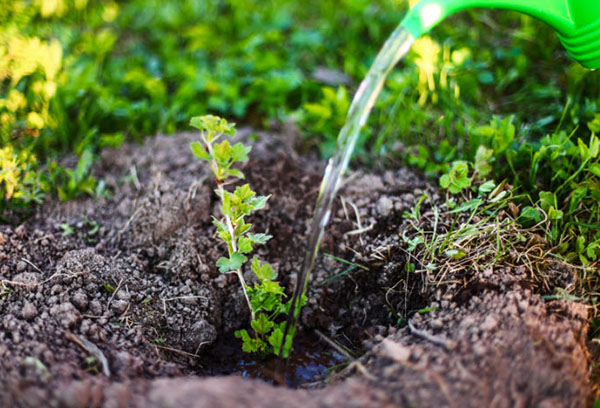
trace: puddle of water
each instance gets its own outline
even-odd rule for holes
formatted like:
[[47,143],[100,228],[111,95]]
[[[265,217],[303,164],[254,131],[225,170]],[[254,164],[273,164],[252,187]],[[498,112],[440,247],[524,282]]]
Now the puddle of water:
[[304,334],[297,338],[293,351],[287,360],[273,356],[267,359],[262,359],[257,355],[241,352],[241,345],[237,340],[230,343],[228,341],[218,342],[214,348],[206,353],[207,358],[199,362],[202,366],[196,374],[201,375],[211,376],[220,375],[238,375],[246,377],[259,379],[274,385],[283,385],[293,388],[308,386],[313,383],[317,383],[327,377],[327,370],[346,361],[344,356],[318,339]]
[[327,370],[343,362],[346,358],[336,351],[330,350],[316,350],[300,350],[291,354],[287,360],[283,360],[277,357],[273,357],[266,360],[255,359],[241,360],[238,364],[242,376],[253,378],[258,378],[275,385],[286,385],[292,388],[297,388],[311,384],[325,379]]

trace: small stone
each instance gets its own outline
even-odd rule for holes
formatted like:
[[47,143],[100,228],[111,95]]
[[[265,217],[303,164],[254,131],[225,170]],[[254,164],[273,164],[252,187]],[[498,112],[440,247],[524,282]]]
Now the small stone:
[[38,312],[36,307],[31,303],[27,301],[25,301],[23,308],[21,312],[21,316],[24,320],[28,320],[28,321],[32,320],[37,316]]
[[117,299],[122,300],[129,301],[131,297],[131,296],[127,291],[121,290],[117,292],[116,297]]
[[122,300],[114,300],[111,304],[111,309],[117,313],[122,314],[126,311],[129,305],[130,304],[126,301]]
[[66,302],[61,304],[54,306],[50,309],[50,315],[55,316],[62,326],[66,328],[72,328],[80,321],[80,315],[71,302]]
[[380,216],[385,217],[389,215],[393,209],[394,207],[393,201],[387,196],[381,196],[377,202],[376,207],[377,211]]
[[430,326],[435,329],[441,329],[444,325],[443,321],[442,320],[438,318],[439,319],[435,319],[430,322]]
[[185,332],[182,340],[183,342],[183,349],[190,353],[196,353],[200,350],[214,343],[217,337],[217,332],[214,326],[213,326],[204,319],[201,319],[192,325],[191,329]]
[[78,291],[73,295],[71,299],[71,303],[78,309],[83,312],[87,309],[88,305],[88,299],[87,295],[83,292],[82,291]]
[[101,316],[103,312],[103,309],[101,303],[97,300],[92,300],[89,304],[90,311],[91,311],[94,316]]
[[24,272],[27,268],[27,263],[23,261],[19,261],[16,266],[17,272]]
[[529,302],[525,299],[518,301],[518,307],[520,312],[522,313],[526,311],[529,305]]

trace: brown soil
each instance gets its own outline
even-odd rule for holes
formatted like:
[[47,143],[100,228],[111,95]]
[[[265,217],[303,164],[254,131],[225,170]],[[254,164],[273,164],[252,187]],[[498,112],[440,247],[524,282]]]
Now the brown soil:
[[[347,271],[348,265],[322,255],[311,279],[308,305],[304,309],[296,361],[312,360],[318,371],[296,389],[242,376],[252,370],[264,379],[273,365],[242,357],[232,331],[247,326],[248,314],[236,276],[220,275],[214,265],[225,250],[215,238],[211,217],[218,209],[209,175],[201,162],[193,158],[188,147],[194,135],[184,134],[173,137],[158,136],[142,146],[130,145],[105,153],[97,171],[112,192],[111,198],[77,200],[69,203],[46,203],[30,220],[16,227],[0,226],[0,407],[530,407],[582,407],[591,401],[587,345],[588,311],[582,303],[541,297],[573,284],[574,272],[558,262],[540,258],[535,266],[549,278],[544,280],[518,255],[495,268],[480,269],[476,263],[435,277],[405,272],[406,254],[400,232],[412,230],[402,212],[410,210],[424,192],[440,204],[436,188],[406,169],[351,173],[339,198],[321,250],[365,267]],[[258,253],[275,266],[289,291],[301,262],[303,247],[324,164],[299,156],[271,135],[261,134],[245,170],[249,182],[260,194],[273,194],[267,209],[251,219],[258,231],[268,231],[275,237]],[[344,357],[315,335],[317,330],[351,353]],[[334,372],[323,373],[323,367],[343,361]],[[423,228],[432,228],[424,216]],[[247,370],[248,360],[255,369]]]

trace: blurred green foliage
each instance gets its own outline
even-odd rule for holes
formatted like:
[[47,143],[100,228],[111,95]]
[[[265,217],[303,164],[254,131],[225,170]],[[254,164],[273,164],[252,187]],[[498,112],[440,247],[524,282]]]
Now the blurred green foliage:
[[[171,133],[185,126],[190,117],[211,112],[256,127],[267,127],[272,120],[293,120],[304,132],[303,146],[330,155],[353,94],[383,41],[400,21],[408,5],[406,0],[277,0],[0,0],[0,217],[11,221],[52,193],[65,200],[102,191],[103,185],[89,176],[99,150],[159,132]],[[553,31],[523,14],[475,10],[463,12],[438,26],[431,35],[418,39],[405,60],[392,73],[361,136],[356,155],[365,163],[401,159],[433,176],[444,176],[442,185],[456,194],[487,179],[506,180],[530,198],[520,204],[524,224],[544,222],[549,242],[570,258],[592,265],[597,260],[600,232],[597,226],[600,197],[600,165],[594,135],[600,132],[600,73],[588,71],[568,58]],[[77,155],[70,168],[62,158]]]
[[[191,116],[208,112],[218,113],[257,126],[263,126],[273,119],[283,119],[320,95],[320,83],[310,78],[317,66],[341,69],[357,79],[361,76],[379,45],[401,17],[404,4],[394,5],[382,0],[307,1],[300,4],[290,0],[270,1],[260,0],[133,0],[120,2],[95,0],[0,0],[0,122],[0,143],[11,148],[1,152],[0,213],[4,216],[17,208],[26,208],[51,190],[65,200],[94,190],[93,182],[88,181],[89,156],[108,146],[114,147],[126,140],[138,140],[157,132],[172,132],[185,126]],[[59,157],[73,153],[81,157],[77,169],[67,170],[57,163]]]

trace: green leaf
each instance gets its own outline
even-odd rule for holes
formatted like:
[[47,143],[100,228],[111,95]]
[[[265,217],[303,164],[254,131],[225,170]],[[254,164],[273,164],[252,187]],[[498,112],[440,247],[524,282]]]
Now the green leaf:
[[258,350],[258,346],[254,340],[253,340],[245,329],[235,331],[235,337],[241,339],[243,343],[242,346],[243,351],[249,353],[257,352]]
[[316,117],[320,119],[329,119],[332,115],[332,110],[328,106],[324,106],[320,104],[314,103],[307,103],[303,105],[303,109],[312,116]]
[[238,237],[240,236],[249,230],[251,228],[252,224],[247,223],[243,222],[243,218],[242,220],[240,220],[235,229],[234,232],[237,238]]
[[269,240],[273,237],[273,236],[262,233],[258,233],[256,234],[252,233],[248,233],[246,237],[252,241],[252,243],[260,244],[264,244]]
[[425,242],[422,236],[416,236],[413,238],[409,238],[403,230],[402,237],[404,242],[408,244],[408,248],[406,249],[408,252],[412,252],[416,249],[418,245],[422,244]]
[[487,181],[478,187],[478,192],[481,194],[486,194],[493,190],[496,186],[495,182],[490,180]]
[[78,162],[73,174],[73,178],[76,183],[78,183],[84,179],[88,172],[93,162],[93,152],[89,149],[83,150],[83,152]]
[[600,133],[600,113],[596,113],[593,120],[587,123],[588,127],[592,132],[596,133]]
[[583,186],[585,187],[580,186],[580,187],[575,188],[572,192],[569,205],[569,212],[573,212],[581,203],[583,199],[584,199],[588,192],[588,187]]
[[216,227],[217,225],[217,229],[219,232],[224,231],[228,231],[228,229],[226,225],[224,223],[217,219],[213,217],[213,223]]
[[261,282],[263,286],[265,291],[272,294],[279,295],[284,295],[284,290],[279,283],[271,280],[265,280]]
[[459,178],[455,180],[454,181],[450,186],[449,189],[450,193],[455,194],[459,193],[461,191],[466,188],[470,187],[471,183],[470,179],[466,177],[462,177],[464,178]]
[[[212,136],[219,134],[226,134],[232,136],[235,132],[234,123],[228,123],[225,119],[212,115],[206,115],[200,116],[192,117],[190,121],[190,126],[194,127],[202,131],[205,131],[212,134]],[[213,139],[210,136],[209,139]]]
[[197,117],[192,117],[190,120],[190,126],[204,131],[207,130],[205,123],[205,117],[195,116]]
[[519,221],[523,224],[532,224],[536,224],[540,222],[543,218],[542,213],[536,208],[529,206],[525,206],[521,211],[519,217]]
[[193,153],[196,157],[202,160],[209,160],[211,159],[210,155],[205,149],[202,144],[202,143],[196,141],[191,143],[190,146]]
[[595,262],[597,260],[598,254],[600,251],[600,241],[596,240],[588,245],[586,249],[586,255]]
[[442,188],[448,188],[451,194],[456,194],[466,188],[470,187],[472,181],[467,177],[469,168],[466,162],[462,161],[455,161],[452,166],[451,170],[446,174],[442,175],[439,181]]
[[251,322],[251,326],[257,334],[262,335],[266,334],[273,328],[275,324],[267,318],[266,314],[260,313],[257,319]]
[[480,145],[477,150],[475,157],[474,169],[480,179],[484,179],[492,170],[492,168],[489,162],[493,155],[493,150],[485,147],[484,145]]
[[261,263],[257,257],[255,255],[252,260],[251,267],[251,269],[255,274],[258,277],[261,271]]
[[281,301],[276,294],[271,293],[267,292],[262,284],[257,287],[255,294],[251,296],[251,306],[253,310],[257,313],[262,310],[271,311],[278,305],[281,304]]
[[556,201],[555,194],[551,192],[543,191],[542,190],[539,194],[540,206],[543,210],[547,212],[549,211],[551,207],[555,206]]
[[237,187],[234,192],[234,195],[238,198],[240,202],[242,202],[252,197],[256,194],[250,187],[249,184],[245,184]]
[[559,220],[563,218],[563,211],[555,209],[554,207],[551,207],[548,212],[548,217],[552,220]]
[[252,147],[250,146],[245,146],[241,143],[236,143],[236,144],[232,146],[231,153],[231,159],[235,162],[244,162],[248,161],[248,153],[251,151]]
[[225,169],[225,173],[228,175],[242,179],[245,179],[245,176],[241,170],[233,168],[227,168],[229,169]]
[[[283,339],[283,328],[278,327],[273,330],[271,335],[269,336],[268,341],[273,348],[275,354],[278,355],[280,354],[281,346]],[[283,352],[281,354],[284,359],[288,357],[292,347],[292,343],[293,337],[292,333],[288,333],[286,338],[286,342],[283,348]]]
[[440,186],[445,189],[449,187],[450,183],[450,176],[447,174],[445,174],[440,177],[439,182]]
[[600,141],[597,136],[593,133],[592,133],[589,144],[590,154],[590,158],[596,158],[600,152]]
[[255,255],[252,260],[251,268],[257,277],[261,282],[265,281],[269,281],[277,277],[277,273],[273,269],[268,263],[262,263]]
[[231,242],[231,237],[228,231],[219,231],[218,234],[219,237],[225,242],[229,245]]
[[236,270],[240,269],[243,264],[247,259],[247,258],[238,252],[232,254],[231,258],[220,257],[215,266],[219,267],[219,273],[225,273]]
[[239,252],[244,254],[249,253],[253,250],[252,244],[253,242],[252,240],[246,237],[240,237],[238,241],[238,248]]
[[490,196],[490,202],[494,203],[499,201],[503,198],[508,194],[506,190],[503,190],[496,194],[492,197],[491,193]]
[[417,311],[417,313],[421,314],[425,314],[434,311],[439,310],[439,307],[433,307],[430,306],[423,308]]
[[445,251],[445,253],[448,257],[450,257],[454,259],[461,259],[466,256],[466,252],[464,250],[460,249],[452,249]]
[[504,180],[498,184],[488,195],[488,199],[493,202],[496,202],[506,195],[507,191],[505,190],[506,184],[506,180]]
[[213,149],[215,158],[220,165],[226,165],[229,161],[231,157],[231,146],[228,140],[225,140],[221,143],[215,144]]
[[269,196],[259,196],[252,200],[250,204],[253,209],[253,210],[257,210],[264,209],[269,198],[270,198],[270,194]]
[[580,138],[578,138],[577,142],[580,155],[582,161],[584,161],[590,158],[590,150]]
[[593,163],[588,167],[588,171],[595,175],[595,176],[600,177],[600,164],[598,163]]
[[584,252],[585,248],[585,242],[586,240],[584,235],[579,235],[576,240],[576,243],[575,248],[578,254],[580,254]]

